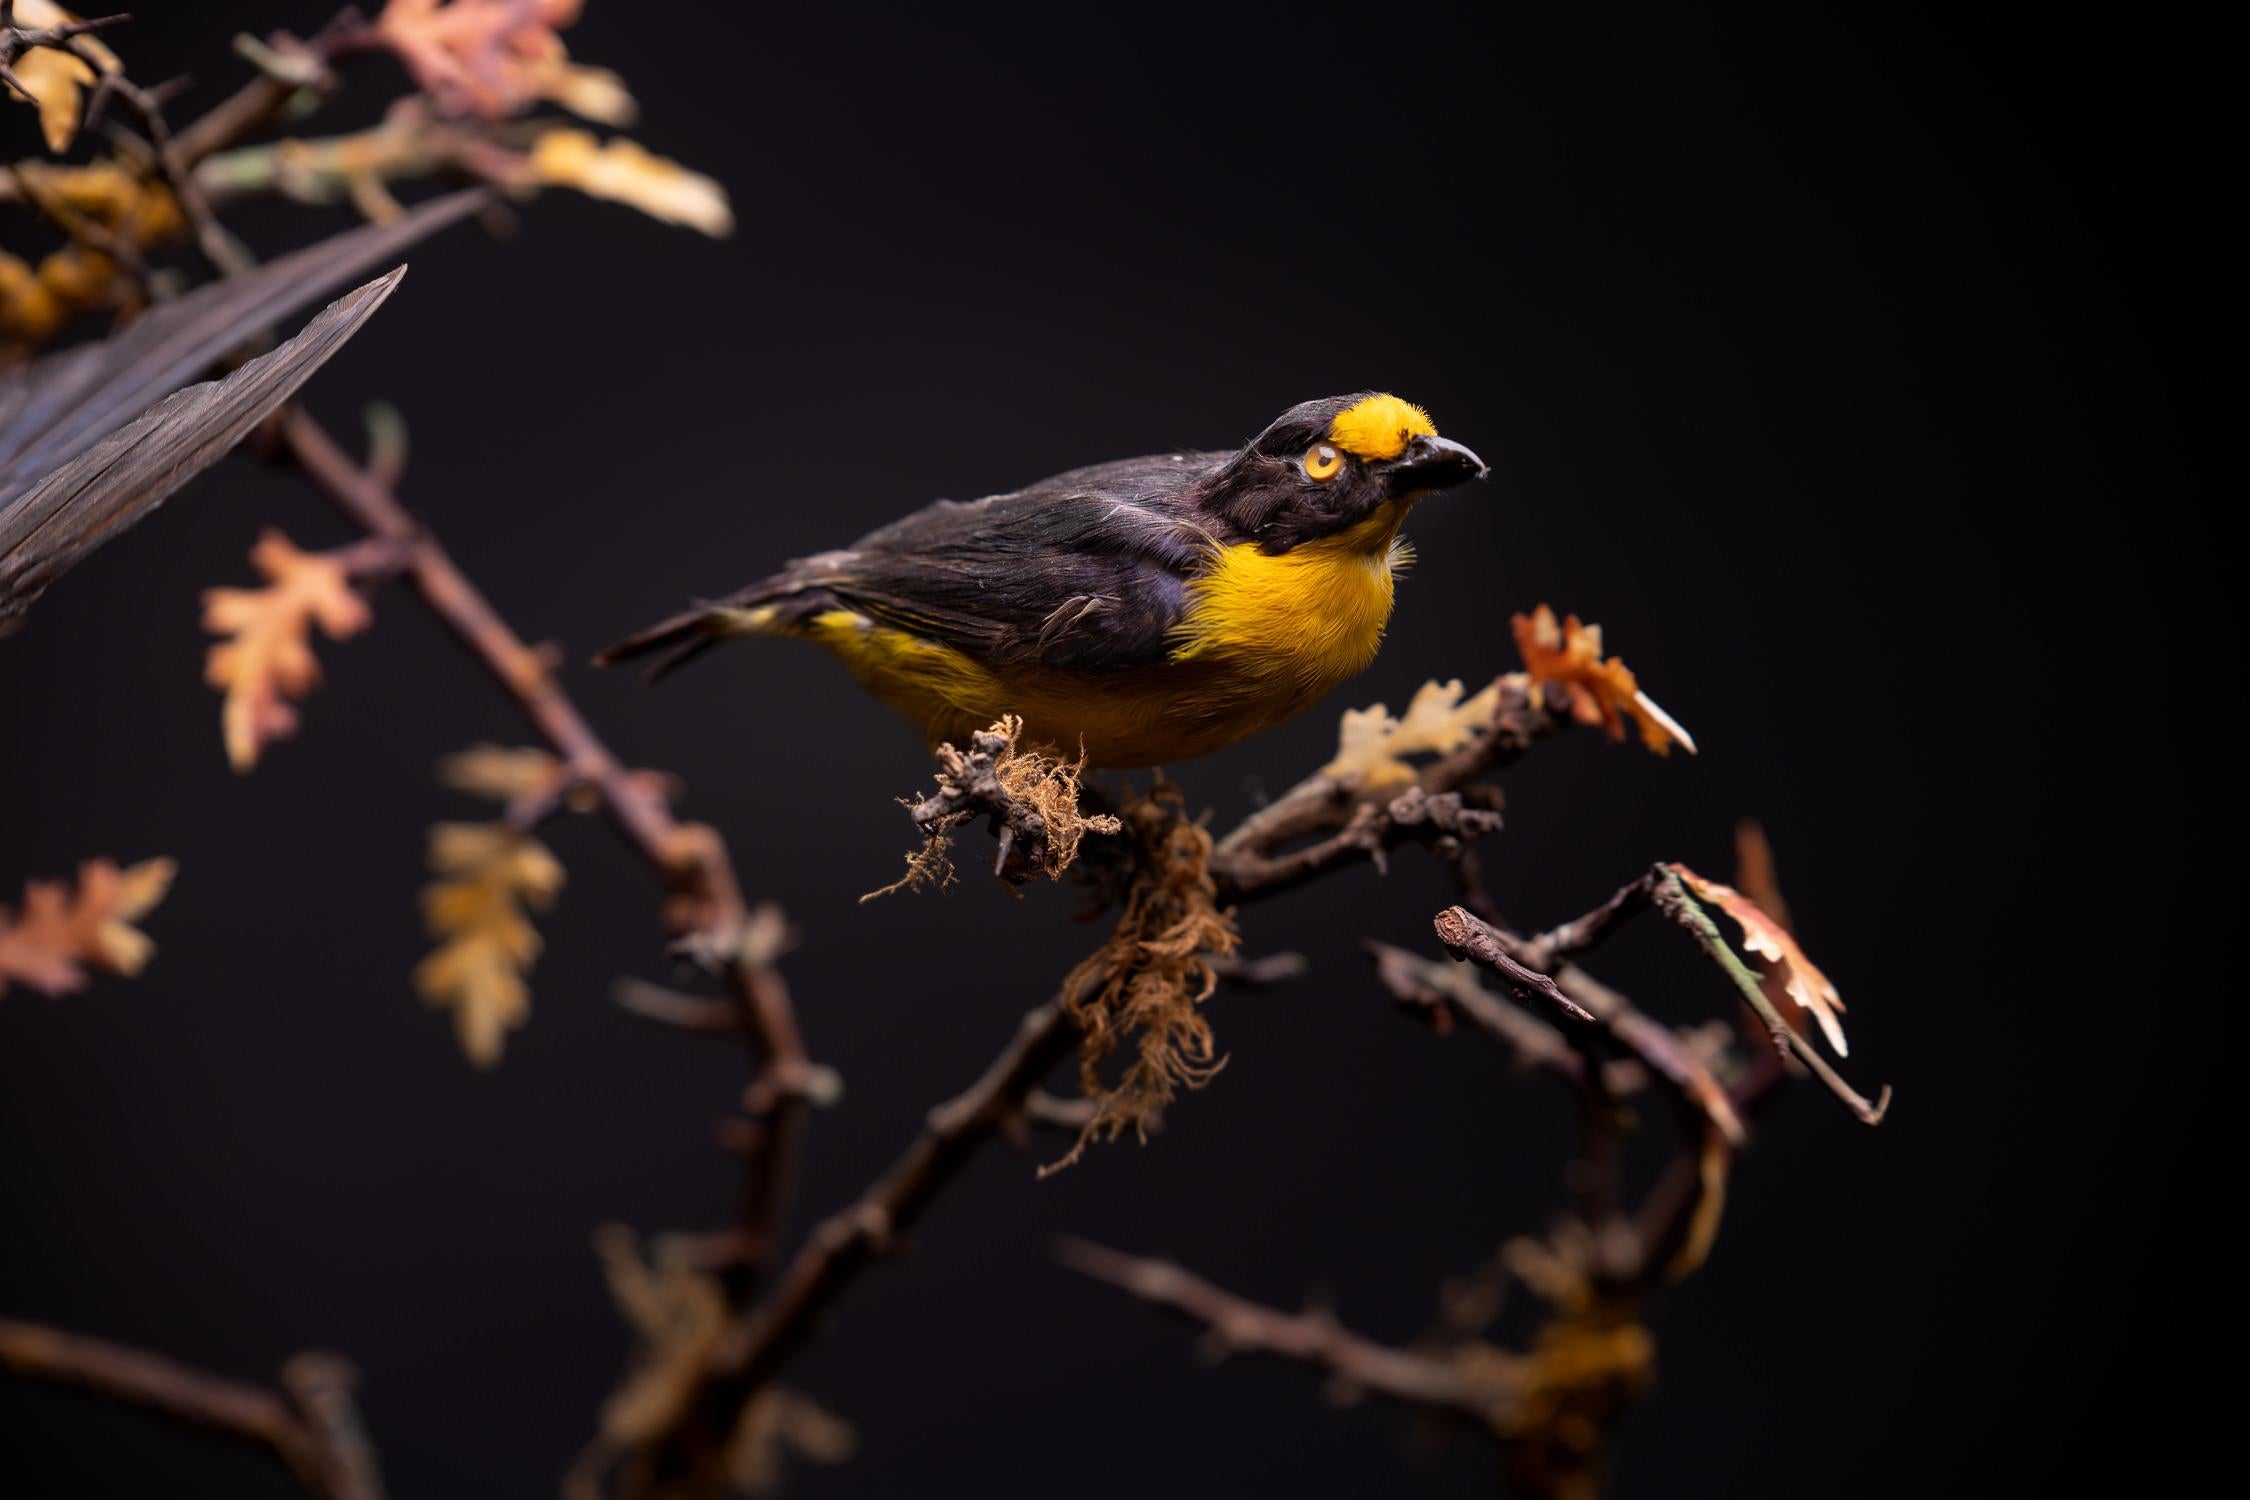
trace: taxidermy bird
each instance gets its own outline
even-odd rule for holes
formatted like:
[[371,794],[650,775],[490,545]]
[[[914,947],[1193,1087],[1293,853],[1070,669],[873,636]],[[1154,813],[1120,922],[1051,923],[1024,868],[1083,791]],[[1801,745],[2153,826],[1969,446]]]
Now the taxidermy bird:
[[937,501],[843,549],[794,561],[777,574],[634,635],[599,656],[604,664],[661,652],[652,679],[736,635],[810,638],[839,657],[869,693],[911,719],[930,739],[960,742],[1008,713],[1022,716],[1025,741],[1083,751],[1093,766],[1134,768],[1206,755],[1301,711],[1374,660],[1393,604],[1396,575],[1412,557],[1399,528],[1420,497],[1483,476],[1487,466],[1467,447],[1439,436],[1424,409],[1387,394],[1364,393],[1294,406],[1239,452],[1173,452],[1082,468],[975,502]]

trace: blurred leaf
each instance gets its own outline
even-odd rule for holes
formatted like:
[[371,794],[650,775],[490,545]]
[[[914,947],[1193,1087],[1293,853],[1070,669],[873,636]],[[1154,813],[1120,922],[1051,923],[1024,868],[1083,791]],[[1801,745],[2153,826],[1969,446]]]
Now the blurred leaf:
[[268,530],[252,550],[250,559],[271,582],[257,589],[215,588],[204,592],[204,628],[230,638],[209,648],[205,680],[226,694],[222,714],[223,739],[230,764],[239,772],[252,769],[266,745],[294,733],[299,719],[287,700],[303,698],[321,679],[309,640],[315,622],[332,639],[342,640],[366,628],[371,618],[344,565],[334,557],[300,552],[278,531]]
[[505,1034],[528,1016],[529,993],[522,977],[543,946],[524,909],[546,909],[564,882],[564,870],[543,843],[507,825],[446,823],[431,829],[429,864],[440,877],[425,888],[423,902],[426,926],[440,944],[415,970],[415,987],[430,1004],[452,1009],[460,1045],[475,1064],[488,1067],[499,1062]]
[[[31,48],[18,59],[12,71],[35,103],[48,149],[58,154],[70,148],[80,122],[83,91],[97,82],[97,70],[114,74],[121,67],[118,57],[93,34],[82,34],[74,40],[94,66],[63,50],[45,46]],[[47,0],[17,0],[14,17],[19,26],[41,30],[62,26],[82,19]]]
[[83,863],[75,893],[62,882],[26,882],[20,915],[0,905],[0,994],[5,994],[10,979],[55,996],[84,987],[87,967],[127,976],[139,973],[154,953],[154,943],[132,924],[161,902],[177,869],[172,859],[156,858],[122,869],[106,859]]
[[609,125],[630,124],[636,108],[621,79],[612,72],[571,63],[558,31],[576,22],[582,8],[580,0],[390,0],[375,23],[372,34],[401,60],[422,90],[446,113],[497,120],[513,116],[541,100],[551,101],[578,115]]
[[616,138],[603,145],[588,131],[561,128],[542,135],[534,145],[531,158],[533,178],[547,184],[573,188],[592,197],[618,202],[665,222],[691,227],[709,236],[722,237],[732,232],[733,221],[725,191],[713,180],[649,152],[630,139]]
[[552,788],[563,775],[562,763],[550,753],[533,747],[505,747],[489,744],[479,744],[444,758],[439,767],[439,781],[455,790],[505,803]]

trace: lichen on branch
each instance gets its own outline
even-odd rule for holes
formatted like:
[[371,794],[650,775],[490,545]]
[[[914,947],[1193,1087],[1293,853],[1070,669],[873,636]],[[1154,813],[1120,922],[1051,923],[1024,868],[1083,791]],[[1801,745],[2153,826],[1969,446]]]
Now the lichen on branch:
[[920,795],[906,807],[925,844],[907,857],[907,872],[898,880],[861,898],[865,901],[900,891],[949,886],[956,877],[950,854],[956,830],[982,815],[999,842],[994,874],[1013,887],[1039,875],[1057,881],[1074,862],[1086,833],[1115,834],[1124,826],[1116,816],[1082,811],[1084,756],[1068,761],[1050,747],[1022,746],[1022,719],[1007,715],[987,729],[974,733],[967,754],[947,742],[936,747],[936,795]]

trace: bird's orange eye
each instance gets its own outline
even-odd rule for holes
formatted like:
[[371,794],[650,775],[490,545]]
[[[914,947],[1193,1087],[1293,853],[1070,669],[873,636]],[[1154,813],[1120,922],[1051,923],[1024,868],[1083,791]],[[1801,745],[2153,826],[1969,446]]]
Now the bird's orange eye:
[[1337,448],[1327,443],[1316,443],[1305,452],[1302,461],[1303,470],[1308,477],[1316,481],[1324,482],[1330,480],[1340,471],[1343,464],[1343,455]]

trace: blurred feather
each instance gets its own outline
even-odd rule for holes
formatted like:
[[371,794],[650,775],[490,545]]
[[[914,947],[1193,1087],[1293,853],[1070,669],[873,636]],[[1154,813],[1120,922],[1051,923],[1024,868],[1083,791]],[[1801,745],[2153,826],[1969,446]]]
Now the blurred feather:
[[471,189],[434,200],[395,220],[356,229],[268,264],[245,276],[210,284],[157,308],[109,339],[63,351],[0,377],[0,634],[12,628],[32,598],[94,548],[129,526],[227,451],[341,347],[395,286],[403,267],[336,302],[288,344],[212,383],[178,389],[276,319],[481,206],[489,194]]

